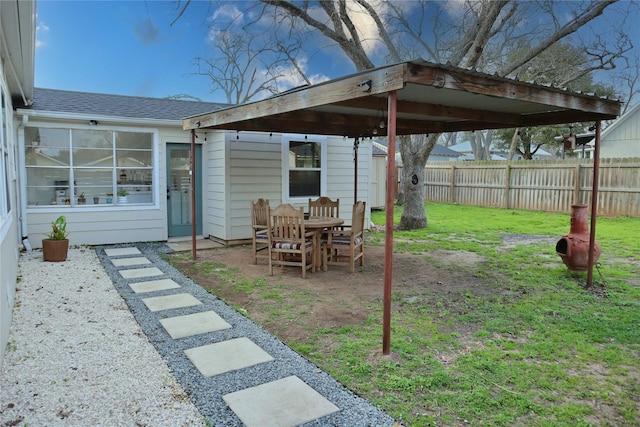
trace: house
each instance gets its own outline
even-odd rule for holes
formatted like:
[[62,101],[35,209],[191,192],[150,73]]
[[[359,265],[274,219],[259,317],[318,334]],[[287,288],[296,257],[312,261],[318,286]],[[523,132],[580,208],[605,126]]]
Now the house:
[[[21,124],[18,140],[22,166],[26,172],[20,191],[27,220],[23,227],[31,245],[38,249],[54,218],[63,213],[68,219],[71,244],[110,244],[135,241],[160,241],[192,234],[190,162],[190,133],[182,130],[182,118],[218,110],[224,104],[76,92],[36,88],[32,105],[16,109],[16,116]],[[251,238],[249,202],[260,197],[269,199],[271,204],[290,203],[296,206],[307,206],[308,198],[323,195],[340,199],[343,212],[349,212],[354,200],[353,140],[337,137],[215,130],[196,133],[196,223],[198,235],[226,242],[236,242]],[[358,198],[367,201],[371,153],[371,144],[364,143],[359,146],[358,179],[360,183]],[[84,204],[78,203],[78,195],[84,193],[87,200]],[[116,197],[120,192],[127,193],[127,198]]]
[[18,265],[20,241],[18,198],[18,180],[19,176],[15,153],[17,152],[17,135],[20,124],[14,114],[14,109],[27,105],[33,97],[35,45],[35,18],[36,10],[34,1],[1,1],[0,6],[0,122],[1,126],[0,139],[0,367],[2,364],[4,352],[8,339],[18,273]]
[[[260,197],[268,199],[272,205],[287,203],[306,208],[309,198],[324,195],[340,200],[342,217],[349,218],[354,199],[354,140],[338,136],[216,130],[191,132],[183,130],[183,118],[221,109],[223,104],[66,91],[34,87],[35,3],[0,2],[4,43],[2,53],[2,117],[3,121],[0,212],[2,349],[7,341],[15,291],[20,244],[26,249],[40,248],[42,240],[51,229],[51,222],[61,215],[66,216],[71,245],[91,245],[143,241],[163,241],[192,235],[191,141],[195,139],[195,220],[198,236],[228,243],[241,242],[251,238],[250,202]],[[366,201],[368,207],[371,143],[364,141],[358,148],[357,199]],[[20,16],[20,25],[11,21]]]
[[[640,103],[638,103],[601,132],[600,158],[625,158],[640,157]],[[593,153],[594,141],[592,138],[584,150],[587,152],[586,157],[593,158]]]

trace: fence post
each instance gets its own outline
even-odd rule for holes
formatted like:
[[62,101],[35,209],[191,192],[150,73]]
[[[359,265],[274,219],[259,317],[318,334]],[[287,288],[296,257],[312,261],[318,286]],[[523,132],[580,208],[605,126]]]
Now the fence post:
[[574,191],[573,204],[579,204],[580,202],[579,197],[580,199],[580,180],[581,164],[577,162],[574,175]]
[[510,163],[506,163],[505,174],[505,187],[503,204],[505,209],[510,209],[509,193],[510,191],[510,177],[511,167]]
[[451,203],[455,203],[455,165],[451,165],[450,182],[450,201]]

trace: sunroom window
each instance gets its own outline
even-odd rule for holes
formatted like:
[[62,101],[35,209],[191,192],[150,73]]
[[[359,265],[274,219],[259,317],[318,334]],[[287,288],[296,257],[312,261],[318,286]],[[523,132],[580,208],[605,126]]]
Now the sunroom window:
[[153,188],[153,158],[154,134],[150,132],[141,132],[33,127],[26,127],[25,132],[25,157],[27,173],[28,206],[67,206],[149,204],[154,203]]
[[283,140],[284,155],[287,157],[284,160],[285,167],[283,185],[283,192],[286,199],[304,199],[317,197],[324,193],[324,187],[326,171],[326,139],[322,137],[285,136]]

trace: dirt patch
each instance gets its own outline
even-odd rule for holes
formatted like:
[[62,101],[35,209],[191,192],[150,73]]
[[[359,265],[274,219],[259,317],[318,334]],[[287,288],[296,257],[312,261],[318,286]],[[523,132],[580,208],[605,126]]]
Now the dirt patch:
[[[360,323],[367,319],[372,304],[382,304],[384,281],[384,247],[367,246],[364,267],[357,267],[355,274],[350,274],[347,266],[331,266],[327,272],[307,273],[307,279],[302,279],[300,269],[292,267],[274,267],[274,275],[270,277],[267,263],[262,259],[257,266],[251,263],[251,249],[248,245],[199,252],[196,266],[201,266],[206,263],[222,264],[227,268],[237,270],[239,277],[249,280],[260,279],[267,281],[263,291],[247,295],[236,282],[226,282],[210,274],[205,274],[190,261],[182,262],[181,268],[198,283],[232,305],[244,309],[257,323],[268,322],[269,314],[260,310],[266,299],[277,298],[281,307],[287,308],[289,322],[278,324],[266,324],[269,330],[284,340],[292,339],[298,342],[304,342],[312,332],[322,328],[337,328]],[[473,275],[484,259],[473,253],[439,250],[423,255],[404,253],[393,253],[393,281],[394,305],[398,308],[405,304],[412,304],[427,301],[443,301],[451,311],[456,311],[457,303],[462,301],[468,293],[478,296],[492,295],[492,285]],[[271,295],[268,290],[278,284],[278,295]],[[301,300],[305,302],[303,307],[295,302]]]

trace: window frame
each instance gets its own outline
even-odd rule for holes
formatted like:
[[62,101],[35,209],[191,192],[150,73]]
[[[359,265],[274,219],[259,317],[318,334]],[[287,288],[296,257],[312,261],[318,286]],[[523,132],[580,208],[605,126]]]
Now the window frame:
[[[281,148],[282,154],[282,202],[294,204],[307,204],[309,198],[315,198],[326,194],[327,188],[327,166],[328,162],[327,157],[327,137],[322,135],[288,134],[282,134],[282,144]],[[308,142],[320,144],[320,168],[313,168],[313,170],[319,169],[320,173],[320,194],[317,196],[313,195],[293,197],[289,195],[289,172],[293,169],[289,167],[289,148],[291,142]],[[308,168],[299,168],[303,170]]]
[[[114,154],[117,148],[115,144],[115,135],[119,132],[144,133],[151,135],[151,168],[152,182],[151,189],[152,201],[143,203],[116,204],[116,193],[113,194],[113,203],[105,203],[80,205],[76,203],[71,205],[27,205],[27,211],[42,212],[49,210],[57,211],[70,209],[76,211],[99,210],[156,209],[160,206],[159,187],[160,168],[159,137],[158,129],[145,127],[109,126],[100,125],[99,128],[89,125],[62,123],[53,123],[37,120],[39,121],[30,121],[27,127],[32,128],[60,129],[68,131],[70,155],[73,156],[72,131],[93,131],[98,130],[112,132],[111,136],[114,142]],[[113,164],[110,169],[113,177],[112,185],[119,188],[118,174],[122,167]],[[70,158],[70,163],[67,167],[68,173],[72,180],[77,166]],[[20,149],[25,153],[27,144],[25,131]],[[25,189],[30,184],[25,176]],[[25,163],[25,169],[30,168]]]
[[11,168],[11,148],[14,144],[9,144],[13,134],[13,128],[10,113],[13,107],[10,105],[11,99],[3,80],[0,84],[0,117],[0,224],[3,224],[9,217],[12,209],[11,190],[11,182],[13,178]]

